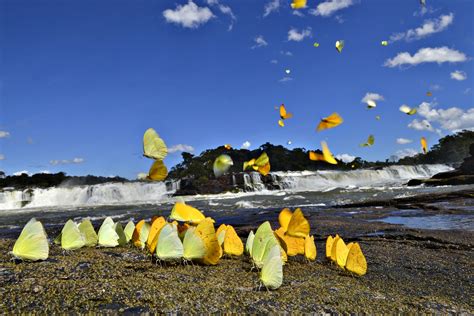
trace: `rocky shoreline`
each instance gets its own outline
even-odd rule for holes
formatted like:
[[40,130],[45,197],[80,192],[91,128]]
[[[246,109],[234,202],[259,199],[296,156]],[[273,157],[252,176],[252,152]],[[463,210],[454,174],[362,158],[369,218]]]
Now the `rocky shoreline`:
[[[337,208],[321,212],[312,213],[308,216],[317,245],[318,255],[316,262],[308,263],[302,258],[292,258],[284,268],[284,283],[278,291],[258,290],[259,280],[257,271],[252,271],[248,257],[224,258],[215,266],[173,264],[165,265],[156,264],[148,255],[133,247],[102,249],[91,248],[66,252],[52,245],[50,257],[46,262],[20,263],[11,261],[8,252],[13,247],[14,239],[0,239],[0,312],[6,314],[31,312],[48,314],[69,312],[132,313],[165,312],[194,313],[231,312],[250,313],[291,312],[340,313],[367,313],[371,314],[392,313],[450,313],[473,314],[472,292],[474,235],[473,231],[453,230],[431,230],[411,229],[378,221],[404,203],[408,205],[408,200],[386,203],[384,208],[362,206],[343,209]],[[355,277],[337,268],[325,259],[325,237],[337,232],[347,241],[359,241],[368,262],[368,274],[363,277]],[[470,201],[464,209],[446,207],[430,208],[426,197],[420,205],[425,205],[430,214],[466,213],[472,203],[474,191],[466,191],[456,195],[440,196],[430,202],[441,207],[443,201]],[[263,221],[270,219],[275,227],[279,209],[275,209],[256,214],[244,214],[236,227],[238,234],[243,238]],[[48,231],[51,237],[56,232]]]

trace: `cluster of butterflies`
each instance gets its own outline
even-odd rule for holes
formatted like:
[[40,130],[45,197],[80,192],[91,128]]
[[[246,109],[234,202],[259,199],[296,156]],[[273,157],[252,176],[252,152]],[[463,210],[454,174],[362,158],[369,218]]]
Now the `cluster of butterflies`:
[[[84,247],[110,247],[125,246],[130,243],[136,247],[149,253],[159,262],[180,261],[192,261],[207,265],[216,265],[223,256],[241,256],[244,252],[244,244],[231,225],[221,224],[216,231],[213,219],[206,216],[196,208],[179,201],[174,206],[169,217],[171,222],[161,216],[152,218],[151,223],[141,219],[136,225],[130,220],[124,229],[119,221],[115,223],[110,217],[105,218],[97,233],[89,219],[85,219],[79,224],[69,219],[53,242],[69,252]],[[260,282],[268,289],[278,289],[283,281],[283,265],[288,261],[288,257],[303,255],[309,261],[315,261],[317,253],[314,236],[310,236],[310,224],[299,207],[293,212],[286,208],[281,211],[278,218],[280,227],[274,231],[268,221],[260,225],[255,233],[250,231],[245,246],[246,253],[250,256],[253,266],[260,270]],[[26,224],[15,243],[11,253],[15,258],[28,261],[47,260],[49,253],[49,242],[42,223],[33,218]],[[351,243],[346,246],[341,238],[337,234],[335,238],[329,236],[326,245],[326,256],[348,271],[363,276],[367,270],[367,264],[358,243]]]

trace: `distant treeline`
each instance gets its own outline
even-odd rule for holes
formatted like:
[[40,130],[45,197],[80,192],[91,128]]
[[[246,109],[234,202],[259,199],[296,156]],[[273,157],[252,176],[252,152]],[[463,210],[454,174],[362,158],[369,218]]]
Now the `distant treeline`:
[[464,130],[456,134],[446,136],[440,139],[438,144],[434,145],[427,154],[420,154],[410,157],[406,157],[399,160],[398,164],[410,165],[423,164],[435,164],[439,163],[444,164],[448,164],[458,166],[462,163],[464,159],[470,156],[469,151],[470,146],[474,143],[474,131]]
[[[459,166],[465,158],[470,157],[469,148],[474,142],[474,131],[465,130],[456,134],[447,136],[440,139],[438,144],[434,145],[427,154],[419,154],[412,157],[407,157],[397,160],[392,158],[385,161],[368,162],[359,157],[349,163],[338,160],[338,165],[333,165],[323,162],[309,160],[309,150],[302,148],[288,149],[283,146],[266,143],[254,150],[238,149],[227,150],[224,146],[204,151],[198,157],[186,152],[182,153],[183,161],[172,168],[169,173],[168,179],[194,179],[201,183],[205,183],[209,180],[214,178],[213,171],[213,163],[216,157],[222,154],[228,154],[235,164],[228,170],[235,173],[242,172],[243,163],[253,158],[257,158],[261,153],[266,152],[270,158],[271,171],[338,170],[352,170],[362,168],[380,168],[395,164],[409,165],[438,163]],[[126,182],[130,180],[120,177],[74,176],[68,176],[62,172],[54,174],[37,174],[30,176],[24,174],[17,176],[7,176],[0,170],[0,188],[13,187],[21,189],[32,187],[41,187],[85,185],[91,185],[112,182]],[[321,153],[320,149],[314,151]]]
[[[58,186],[95,185],[110,182],[127,182],[127,179],[119,177],[101,177],[89,175],[85,176],[67,176],[63,171],[55,174],[51,174],[41,173],[30,176],[26,174],[22,174],[17,176],[7,176],[3,178],[0,178],[0,188],[11,187],[18,189],[23,189],[33,187],[39,187],[44,188]],[[0,175],[5,173],[0,172]]]

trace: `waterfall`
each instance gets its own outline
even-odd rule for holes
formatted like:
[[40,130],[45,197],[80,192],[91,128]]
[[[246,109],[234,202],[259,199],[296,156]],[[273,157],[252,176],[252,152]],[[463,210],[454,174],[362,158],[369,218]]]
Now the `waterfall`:
[[156,203],[173,193],[179,185],[179,182],[163,183],[154,183],[133,182],[129,183],[110,183],[86,186],[64,187],[55,187],[44,189],[40,188],[30,189],[24,191],[16,190],[8,190],[0,191],[0,209],[15,209],[25,207],[31,208],[48,207],[71,207],[86,206],[109,205],[138,204],[151,204]]

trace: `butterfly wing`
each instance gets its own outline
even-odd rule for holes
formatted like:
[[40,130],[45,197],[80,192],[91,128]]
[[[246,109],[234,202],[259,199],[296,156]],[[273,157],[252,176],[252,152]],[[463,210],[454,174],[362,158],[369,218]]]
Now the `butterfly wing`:
[[49,253],[49,246],[46,233],[43,226],[40,222],[33,218],[25,225],[19,237],[16,241],[13,248],[12,253],[15,257],[24,260],[34,261],[41,260],[47,260]]
[[144,156],[150,158],[158,160],[162,160],[166,157],[168,152],[166,144],[164,142],[153,128],[148,128],[144,134],[143,138],[143,142]]
[[283,279],[283,262],[281,256],[280,246],[278,244],[274,244],[268,253],[264,261],[260,276],[260,278],[265,287],[269,289],[278,289],[282,285]]
[[247,239],[245,249],[248,254],[252,257],[252,249],[255,236],[255,235],[253,231],[251,231],[248,236]]
[[292,216],[293,214],[293,213],[290,209],[286,208],[285,208],[279,213],[279,217],[278,218],[280,226],[283,228],[284,232],[286,232]]
[[92,224],[90,220],[88,219],[84,219],[79,225],[78,227],[82,234],[83,234],[85,241],[85,246],[88,247],[94,247],[97,245],[98,241],[98,237]]
[[135,229],[135,225],[131,219],[127,224],[124,230],[124,231],[126,238],[127,242],[128,242],[132,239],[133,233]]
[[148,179],[149,179],[153,181],[160,181],[164,180],[167,176],[168,175],[168,171],[166,166],[163,162],[162,160],[155,160],[155,161],[150,168],[148,175]]
[[73,250],[81,248],[86,245],[85,239],[83,235],[79,229],[76,223],[69,219],[64,226],[61,232],[61,247],[66,250]]
[[239,256],[243,254],[244,248],[242,241],[238,235],[237,234],[234,228],[230,225],[228,225],[225,233],[225,237],[223,245],[224,254],[225,253],[229,255]]
[[159,241],[156,248],[156,255],[159,259],[167,261],[168,260],[175,260],[179,259],[183,256],[184,250],[183,245],[178,235],[177,231],[173,228],[171,224],[166,224],[161,230],[159,234]]
[[288,225],[288,228],[286,234],[293,237],[298,237],[303,238],[310,233],[310,226],[308,221],[304,216],[300,208],[297,208],[293,214]]
[[367,263],[364,255],[363,254],[359,244],[358,243],[354,243],[350,248],[349,252],[347,257],[346,266],[345,266],[347,270],[356,274],[360,276],[365,275],[367,271]]
[[309,236],[308,234],[305,238],[304,254],[307,259],[311,261],[317,260],[316,259],[317,253],[316,246],[314,240],[314,236]]
[[424,154],[426,154],[428,150],[427,141],[425,137],[422,137],[420,143],[421,141],[421,146]]
[[333,164],[337,164],[337,162],[330,151],[328,147],[326,142],[322,141],[324,142],[321,142],[322,149],[324,160],[328,163]]

